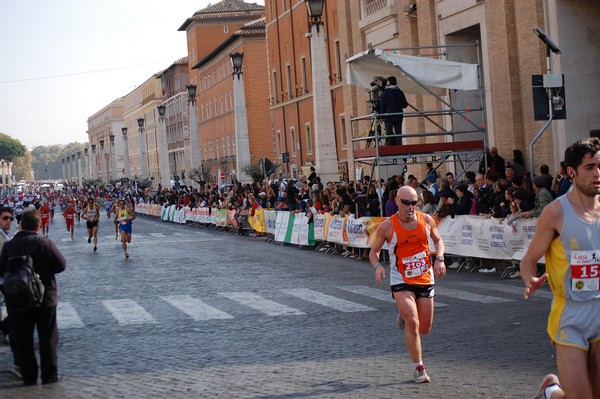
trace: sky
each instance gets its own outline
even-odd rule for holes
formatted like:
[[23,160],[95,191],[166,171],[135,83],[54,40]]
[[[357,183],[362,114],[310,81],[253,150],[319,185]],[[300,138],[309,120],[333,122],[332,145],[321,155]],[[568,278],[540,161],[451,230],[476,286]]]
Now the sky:
[[[87,142],[87,119],[115,99],[127,94],[154,74],[170,66],[174,61],[187,55],[186,33],[177,29],[197,11],[219,0],[24,0],[12,1],[0,1],[0,117],[0,132],[19,140],[30,149],[40,145],[67,144],[73,142]],[[245,0],[263,5],[265,0]]]

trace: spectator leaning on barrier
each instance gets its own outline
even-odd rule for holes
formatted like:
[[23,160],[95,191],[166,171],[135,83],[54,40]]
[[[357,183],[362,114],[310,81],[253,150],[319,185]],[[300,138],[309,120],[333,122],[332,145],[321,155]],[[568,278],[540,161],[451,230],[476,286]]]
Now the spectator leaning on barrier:
[[528,211],[522,213],[522,217],[528,218],[533,217],[539,217],[539,216],[546,205],[553,201],[552,195],[545,187],[545,180],[543,176],[536,176],[533,180],[533,187],[536,194],[535,199],[534,208]]

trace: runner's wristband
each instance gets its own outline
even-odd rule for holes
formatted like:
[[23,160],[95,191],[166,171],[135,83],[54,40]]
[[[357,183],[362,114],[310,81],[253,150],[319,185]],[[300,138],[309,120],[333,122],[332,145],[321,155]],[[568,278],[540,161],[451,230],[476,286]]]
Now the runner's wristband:
[[380,264],[382,263],[377,263],[374,267],[375,271],[376,270],[380,267],[384,267]]

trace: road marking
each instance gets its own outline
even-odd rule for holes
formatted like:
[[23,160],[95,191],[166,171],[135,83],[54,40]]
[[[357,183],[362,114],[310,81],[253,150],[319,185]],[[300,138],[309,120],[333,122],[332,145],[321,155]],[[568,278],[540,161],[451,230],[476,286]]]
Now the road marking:
[[57,325],[61,328],[80,328],[85,326],[78,314],[74,306],[68,302],[59,302],[57,308]]
[[299,298],[306,301],[314,303],[343,312],[375,311],[376,309],[360,304],[338,298],[309,289],[300,288],[296,289],[285,289],[280,291]]
[[142,307],[134,301],[129,299],[120,299],[118,300],[103,300],[102,303],[105,308],[110,312],[120,325],[126,325],[150,323],[154,323],[156,319]]
[[[392,297],[390,291],[388,290],[365,286],[338,286],[337,288],[356,294],[365,296],[387,302],[395,303],[395,301]],[[447,305],[436,300],[434,303],[434,307],[443,307]]]
[[229,292],[225,293],[219,293],[220,295],[256,310],[261,312],[269,316],[305,315],[305,313],[297,309],[289,307],[265,298],[250,292]]
[[62,242],[71,242],[75,240],[69,237],[65,238],[62,238]]
[[[513,294],[523,297],[524,293],[524,287],[508,285],[504,284],[488,283],[476,282],[461,282],[460,285],[478,288],[488,288],[486,289],[502,292]],[[550,292],[542,290],[535,291],[534,297],[538,297],[548,299],[553,299],[553,294]]]
[[442,287],[436,287],[436,293],[444,297],[451,297],[457,299],[475,302],[484,303],[495,303],[514,302],[514,300],[505,298],[483,295]]
[[167,237],[162,233],[150,233],[151,236],[156,237]]
[[181,296],[161,296],[160,298],[178,309],[196,321],[216,319],[230,319],[234,317],[232,316],[199,300],[188,295],[183,295]]

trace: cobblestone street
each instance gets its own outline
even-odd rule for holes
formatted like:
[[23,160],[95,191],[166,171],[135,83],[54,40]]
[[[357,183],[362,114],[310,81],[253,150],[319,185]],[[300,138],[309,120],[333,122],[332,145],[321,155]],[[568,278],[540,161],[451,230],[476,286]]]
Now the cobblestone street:
[[261,238],[233,236],[227,233],[165,223],[141,216],[135,221],[129,259],[125,260],[111,224],[102,219],[97,254],[87,242],[84,224],[76,225],[75,241],[67,237],[61,215],[57,215],[49,234],[69,261],[67,271],[57,276],[59,287],[59,367],[64,381],[50,386],[23,387],[8,371],[12,359],[7,345],[0,347],[0,398],[282,398],[526,398],[534,396],[543,375],[555,371],[553,351],[544,330],[551,297],[547,288],[528,301],[523,301],[521,280],[499,280],[499,274],[451,273],[436,287],[436,314],[432,332],[423,339],[424,360],[433,382],[419,386],[412,381],[412,364],[405,348],[403,335],[394,324],[396,309],[388,289],[376,286],[369,262],[264,242]]

